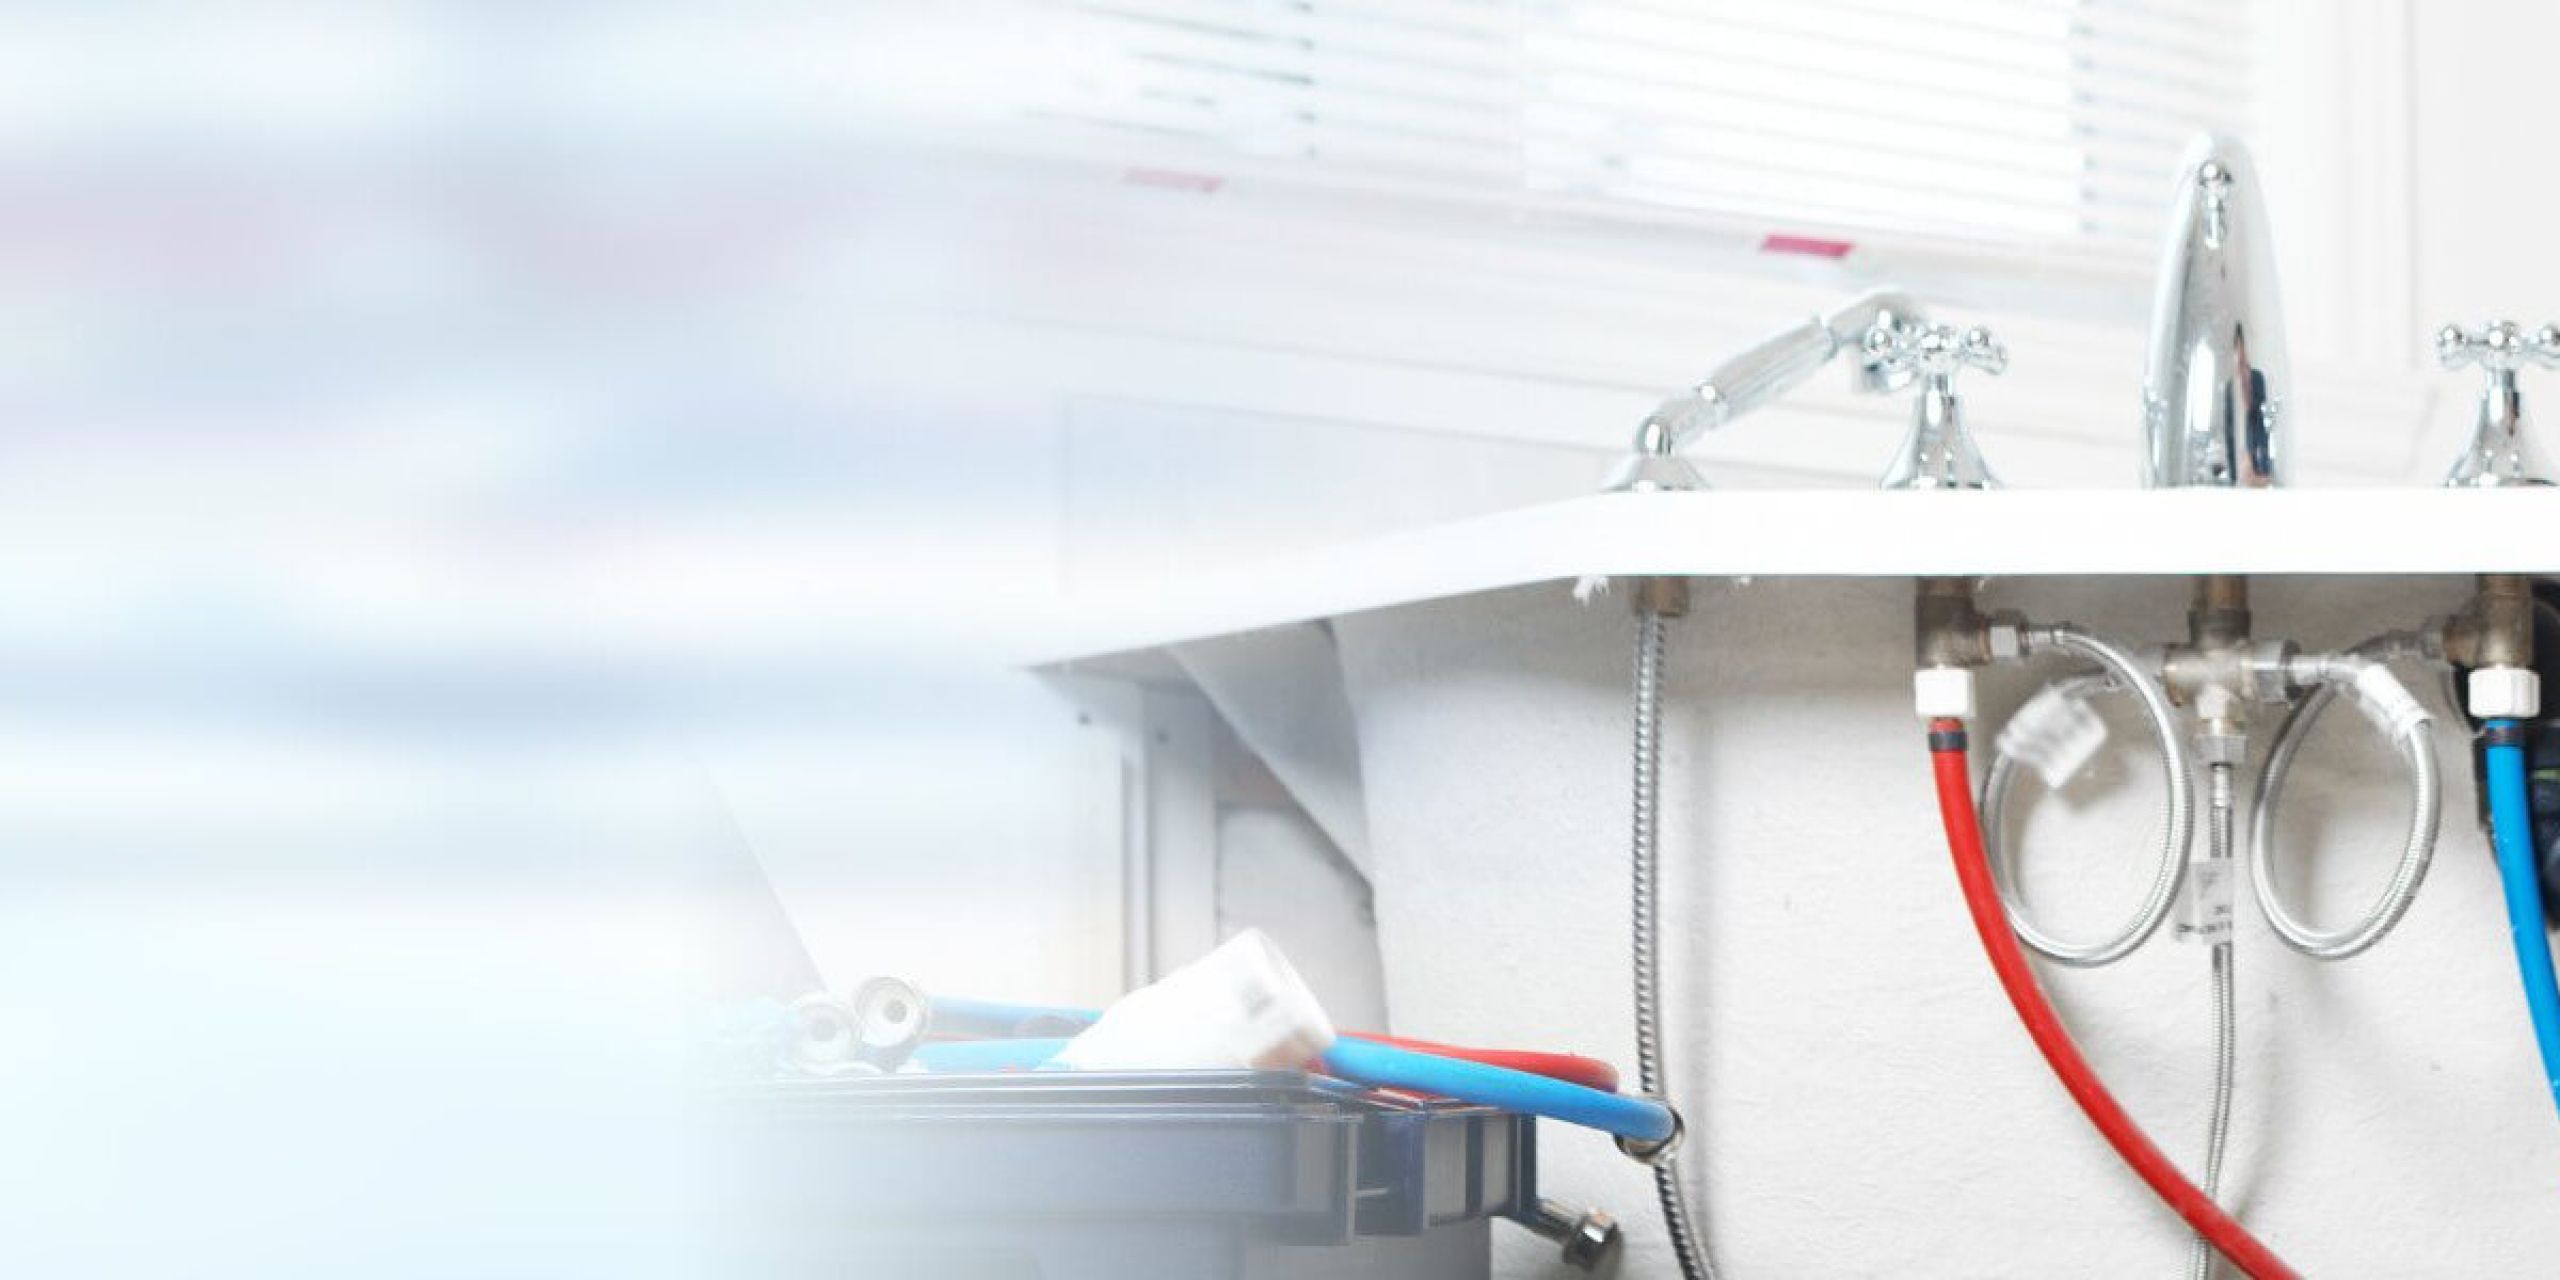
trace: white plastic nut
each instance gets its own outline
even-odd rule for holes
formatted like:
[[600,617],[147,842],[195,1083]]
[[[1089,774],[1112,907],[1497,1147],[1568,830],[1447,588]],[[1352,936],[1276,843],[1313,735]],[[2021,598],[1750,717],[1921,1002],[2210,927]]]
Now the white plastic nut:
[[1248,928],[1210,953],[1121,998],[1050,1061],[1054,1066],[1085,1070],[1214,1069],[1298,1069],[1323,1053],[1337,1036],[1313,994],[1268,936]]
[[856,1063],[856,1029],[858,1018],[848,1003],[826,992],[813,992],[799,998],[790,1006],[791,1034],[788,1051],[792,1063],[809,1074],[830,1074],[851,1068]]
[[2514,667],[2484,667],[2473,670],[2469,675],[2467,697],[2470,713],[2479,719],[2528,718],[2538,715],[2540,702],[2539,676],[2531,669]]
[[1952,718],[1966,719],[1974,716],[1976,709],[1974,673],[1966,667],[1925,667],[1915,671],[1913,684],[1915,713],[1923,719]]

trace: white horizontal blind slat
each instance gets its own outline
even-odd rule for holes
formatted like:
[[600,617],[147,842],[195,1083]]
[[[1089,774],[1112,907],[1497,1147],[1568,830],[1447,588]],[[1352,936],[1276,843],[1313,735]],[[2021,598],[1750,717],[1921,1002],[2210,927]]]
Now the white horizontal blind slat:
[[1128,163],[1215,167],[1226,154],[1320,183],[1361,178],[1529,213],[1559,198],[1650,220],[1666,209],[1790,230],[1810,225],[1884,237],[1906,235],[2099,262],[2144,258],[2178,154],[2197,129],[2228,126],[2245,104],[2249,35],[2246,5],[2188,0],[1936,0],[1924,11],[1873,0],[1018,0],[1077,33],[1029,97],[1031,115],[1121,140]]

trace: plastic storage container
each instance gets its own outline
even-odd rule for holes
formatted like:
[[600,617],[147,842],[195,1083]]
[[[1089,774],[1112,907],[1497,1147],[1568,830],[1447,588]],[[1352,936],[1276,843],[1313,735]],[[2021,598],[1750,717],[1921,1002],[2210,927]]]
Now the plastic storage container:
[[1533,1121],[1504,1112],[1366,1091],[1293,1073],[1188,1072],[898,1076],[776,1084],[746,1102],[759,1167],[774,1176],[755,1196],[771,1218],[759,1236],[784,1256],[757,1259],[766,1271],[797,1275],[1067,1280],[1381,1277],[1476,1280],[1489,1274],[1490,1219],[1535,1205]]

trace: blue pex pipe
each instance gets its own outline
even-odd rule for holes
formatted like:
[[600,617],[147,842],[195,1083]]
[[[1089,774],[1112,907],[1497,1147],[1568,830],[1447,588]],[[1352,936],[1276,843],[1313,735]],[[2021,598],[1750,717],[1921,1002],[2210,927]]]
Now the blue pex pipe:
[[1345,1037],[1337,1040],[1321,1059],[1326,1073],[1364,1085],[1409,1090],[1551,1119],[1646,1143],[1663,1141],[1673,1135],[1678,1123],[1668,1106],[1648,1098],[1606,1092],[1508,1068],[1429,1054]]
[[[1326,1073],[1361,1085],[1406,1090],[1551,1119],[1643,1142],[1659,1142],[1670,1137],[1678,1125],[1669,1107],[1652,1099],[1606,1092],[1530,1073],[1353,1039],[1339,1039],[1320,1059]],[[1040,1069],[1068,1043],[1063,1038],[935,1042],[919,1047],[914,1060],[929,1072],[974,1072]]]
[[918,1046],[911,1060],[928,1071],[962,1073],[1031,1070],[1040,1068],[1066,1046],[1068,1040],[1057,1038],[1036,1038],[933,1042]]
[[981,1000],[963,997],[933,996],[930,1001],[932,1030],[999,1038],[1020,1038],[1028,1031],[1038,1035],[1071,1033],[1091,1024],[1099,1015],[1093,1011],[1050,1006]]
[[2523,749],[2509,739],[2521,728],[2516,720],[2489,720],[2485,727],[2492,737],[2485,754],[2493,837],[2514,948],[2548,1087],[2560,1104],[2560,987],[2546,935]]

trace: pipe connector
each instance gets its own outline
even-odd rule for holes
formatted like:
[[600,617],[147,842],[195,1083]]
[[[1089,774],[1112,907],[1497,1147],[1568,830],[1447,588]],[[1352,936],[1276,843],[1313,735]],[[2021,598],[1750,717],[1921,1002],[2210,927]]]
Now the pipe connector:
[[1666,618],[1685,618],[1690,611],[1691,593],[1688,578],[1672,576],[1650,576],[1634,579],[1629,594],[1631,607],[1639,617],[1650,615]]
[[930,1003],[925,991],[909,980],[886,975],[873,977],[857,988],[850,999],[859,1056],[884,1071],[894,1071],[903,1065],[924,1042],[930,1030]]
[[2466,685],[2466,703],[2470,714],[2479,719],[2532,719],[2540,714],[2540,689],[2538,673],[2529,668],[2511,667],[2484,667],[2471,670]]
[[2528,576],[2520,574],[2482,574],[2477,577],[2474,596],[2462,610],[2434,625],[2444,659],[2468,667],[2530,667],[2533,661],[2535,605]]
[[1923,720],[1951,719],[1970,720],[1977,714],[1976,682],[1973,670],[1967,667],[1922,667],[1914,671],[1914,713]]
[[2539,677],[2533,668],[2535,643],[2535,605],[2529,578],[2520,574],[2481,574],[2471,603],[2437,627],[2442,654],[2448,661],[2472,668],[2466,687],[2467,710],[2476,718],[2530,718],[2540,713]]
[[2020,659],[2027,649],[2025,616],[2010,610],[1985,614],[1975,606],[1975,579],[1960,577],[1919,578],[1915,598],[1915,665],[1922,667],[1973,667]]
[[850,1003],[827,992],[811,992],[794,1001],[789,1009],[790,1031],[786,1053],[789,1064],[803,1074],[818,1076],[876,1073],[878,1068],[862,1058],[858,1015]]
[[1994,662],[2018,661],[2028,650],[2024,615],[2011,612],[1984,614],[1976,607],[1974,579],[1923,578],[1916,583],[1914,710],[1923,719],[1970,719],[1976,712],[1974,669]]
[[1662,1138],[1648,1141],[1618,1134],[1613,1140],[1618,1149],[1628,1157],[1648,1166],[1662,1166],[1674,1158],[1685,1137],[1685,1120],[1677,1108],[1666,1099],[1655,1098],[1672,1116],[1671,1132]]
[[1597,1209],[1578,1209],[1551,1199],[1540,1199],[1514,1219],[1533,1233],[1560,1246],[1562,1261],[1580,1271],[1597,1272],[1614,1264],[1622,1250],[1623,1236],[1614,1217]]

